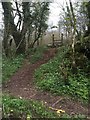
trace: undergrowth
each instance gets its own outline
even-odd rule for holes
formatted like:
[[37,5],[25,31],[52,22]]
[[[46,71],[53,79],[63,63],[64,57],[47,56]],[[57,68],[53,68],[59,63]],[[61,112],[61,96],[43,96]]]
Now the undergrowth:
[[[22,55],[19,55],[15,57],[11,58],[6,58],[5,55],[2,59],[3,63],[2,61],[2,83],[6,82],[18,69],[19,68],[20,68],[24,60],[25,56],[21,54]],[[40,47],[29,49],[26,55],[28,56],[32,56],[30,58],[30,63],[34,63],[43,58],[43,52],[47,50],[47,47],[46,46],[42,46]]]
[[43,53],[48,49],[47,46],[39,46],[41,47],[32,48],[31,50],[31,48],[27,51],[27,55],[30,56],[30,63],[34,63],[38,61],[39,60],[43,59]]
[[3,95],[2,100],[3,105],[2,114],[3,119],[6,118],[6,119],[10,117],[10,115],[13,119],[13,117],[16,118],[21,118],[21,120],[23,119],[24,120],[31,120],[29,119],[33,120],[36,119],[34,120],[39,120],[43,118],[43,119],[47,120],[50,119],[48,120],[58,119],[67,120],[65,119],[70,120],[70,119],[74,120],[75,117],[76,119],[77,120],[85,120],[86,118],[85,116],[80,114],[78,115],[73,116],[73,117],[65,113],[57,113],[60,111],[50,111],[52,110],[48,107],[46,107],[43,101],[41,102],[31,100],[27,100],[23,99],[20,97],[21,98],[16,98],[12,96],[7,95]]
[[0,74],[1,72],[0,77],[0,86],[2,82],[2,56],[0,54]]
[[14,59],[3,57],[2,60],[2,83],[5,83],[18,69],[19,68],[20,68],[22,64],[24,59],[24,55],[17,55],[19,56],[12,58]]
[[[35,76],[36,84],[38,88],[44,90],[49,91],[56,94],[61,95],[69,95],[85,103],[88,103],[88,97],[89,83],[88,85],[90,77],[90,76],[87,76],[87,73],[78,67],[77,68],[77,73],[75,74],[73,74],[72,69],[72,60],[69,58],[72,56],[67,57],[68,50],[69,52],[70,50],[69,48],[65,46],[64,48],[64,46],[59,49],[58,53],[54,59],[49,61],[48,63],[41,65],[42,66],[35,71]],[[85,64],[89,65],[89,62],[90,61],[87,61],[88,63]],[[69,84],[65,84],[65,82],[67,83]],[[63,73],[62,71],[63,69]],[[66,77],[68,78],[65,78]]]
[[13,114],[14,118],[21,118],[19,117],[24,118],[22,117],[27,118],[27,116],[30,116],[30,118],[34,117],[34,118],[36,117],[37,118],[41,117],[40,118],[44,117],[48,118],[51,117],[49,118],[53,117],[51,118],[56,117],[58,117],[55,113],[50,111],[49,108],[45,107],[44,103],[43,102],[39,102],[35,101],[22,99],[13,97],[8,95],[4,95],[2,99],[3,105],[3,118],[8,118],[10,115],[12,111],[12,116]]
[[[65,57],[67,52],[69,51],[69,48],[63,47],[61,47],[58,52],[58,53],[54,59],[50,60],[48,63],[44,64],[39,68],[36,70],[35,75],[36,83],[38,87],[39,88],[44,90],[51,91],[51,92],[59,95],[63,94],[65,95],[67,94],[80,99],[86,102],[88,101],[88,92],[89,84],[88,86],[89,76],[87,76],[86,72],[78,68],[78,70],[77,74],[73,74],[71,71],[71,66],[70,68],[71,60],[66,57]],[[63,120],[67,118],[71,118],[70,116],[66,114],[66,113],[60,116],[57,115],[57,114],[47,107],[45,106],[43,102],[39,102],[31,100],[25,100],[20,97],[21,98],[16,98],[12,96],[7,95],[3,95],[2,100],[3,105],[3,109],[2,114],[3,112],[3,117],[7,117],[6,118],[13,113],[14,117],[24,117],[25,119],[29,116],[31,118],[35,117],[38,118],[63,118]],[[3,82],[7,81],[13,74],[13,73],[17,71],[20,66],[22,65],[24,58],[24,57],[25,56],[22,55],[18,56],[12,60],[3,58]],[[43,48],[36,48],[39,50],[34,51],[32,50],[30,54],[32,53],[33,57],[32,62],[33,63],[41,58],[36,57],[35,59],[36,54],[37,54],[41,51],[42,56],[43,54],[43,52],[48,48],[41,49]],[[65,72],[67,73],[68,77],[69,84],[67,85],[65,85],[64,77],[61,71],[61,67],[62,67],[64,63],[65,67]],[[74,117],[78,118],[77,120],[80,118],[85,116],[80,115],[78,117],[77,115]],[[39,59],[36,59],[37,58]]]

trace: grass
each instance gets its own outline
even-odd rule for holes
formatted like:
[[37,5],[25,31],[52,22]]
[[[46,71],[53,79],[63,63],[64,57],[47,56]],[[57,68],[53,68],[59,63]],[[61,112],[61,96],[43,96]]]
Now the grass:
[[34,101],[30,100],[26,100],[13,97],[8,95],[4,95],[2,100],[3,102],[3,116],[4,118],[8,118],[8,116],[11,112],[12,110],[13,112],[13,114],[15,118],[19,117],[18,118],[21,116],[25,116],[24,117],[30,116],[30,118],[34,117],[38,117],[37,118],[39,117],[41,118],[44,117],[48,117],[46,118],[51,117],[49,118],[53,117],[52,118],[57,116],[55,113],[50,111],[49,108],[45,107],[45,105],[41,102]]
[[2,83],[4,83],[15,73],[18,69],[19,68],[20,68],[24,60],[24,55],[18,55],[18,56],[12,59],[3,57],[2,62],[3,60],[2,65]]
[[34,63],[42,59],[43,59],[43,54],[48,48],[45,46],[39,46],[41,47],[33,48],[28,50],[27,54],[30,55],[30,63]]
[[[20,68],[24,60],[25,56],[21,54],[22,55],[17,55],[19,56],[12,58],[14,59],[3,57],[2,59],[3,63],[2,61],[2,83],[3,83],[9,80],[9,79],[18,69],[19,68]],[[43,58],[43,52],[48,49],[47,48],[46,46],[41,46],[41,47],[30,49],[27,54],[29,55],[27,56],[31,56],[30,59],[30,63],[34,63]]]
[[[88,103],[88,97],[89,83],[88,85],[90,78],[90,77],[87,77],[87,73],[78,68],[77,73],[78,74],[73,74],[72,71],[72,69],[70,65],[71,65],[71,60],[66,57],[65,57],[69,50],[69,48],[67,47],[64,47],[60,48],[57,55],[54,59],[49,61],[48,63],[44,64],[39,68],[35,71],[35,76],[36,84],[38,88],[46,91],[49,91],[56,94],[61,95],[69,95],[85,103]],[[68,76],[67,81],[68,82],[70,83],[67,85],[65,85],[65,75],[67,75]],[[63,68],[64,73],[62,73],[61,68],[64,64],[64,70]]]
[[65,113],[59,113],[58,115],[57,111],[51,111],[49,107],[46,107],[44,103],[43,102],[39,102],[31,100],[27,100],[19,98],[16,98],[12,96],[7,95],[3,95],[2,100],[3,104],[3,108],[2,113],[3,118],[7,118],[11,115],[15,117],[13,118],[21,118],[26,119],[28,120],[28,116],[30,120],[30,118],[36,118],[34,119],[40,120],[40,118],[45,118],[43,119],[47,118],[45,119],[48,120],[49,117],[49,120],[53,120],[55,117],[55,119],[66,120],[66,119],[69,120],[72,118],[72,120],[74,120],[74,118],[76,118],[78,118],[75,120],[83,120],[87,118],[83,115],[75,115],[73,119],[73,117],[72,117]]
[[[78,73],[77,75],[73,75],[69,66],[70,64],[70,63],[69,59],[65,58],[65,54],[67,53],[69,49],[65,49],[65,47],[62,47],[54,59],[49,61],[48,63],[44,64],[39,68],[37,69],[35,73],[35,78],[37,83],[38,88],[48,91],[52,91],[51,92],[59,95],[63,94],[65,95],[67,94],[81,99],[87,101],[88,99],[88,83],[89,78],[80,70],[78,68]],[[39,102],[31,100],[25,100],[21,98],[16,98],[12,96],[7,95],[3,95],[2,99],[3,107],[3,117],[8,117],[13,111],[14,117],[18,117],[22,116],[27,117],[47,118],[62,118],[63,120],[67,118],[70,119],[71,117],[65,113],[60,116],[58,116],[56,112],[50,111],[52,110],[45,106],[43,102]],[[11,60],[12,59],[7,59],[3,58],[3,82],[6,82],[18,69],[22,64],[24,59],[24,55],[20,55],[15,58]],[[42,58],[40,57],[36,57],[36,56],[39,52],[41,57],[42,56],[44,51],[48,48],[37,48],[37,50],[36,51],[32,50],[31,49],[30,54],[32,54],[32,64],[40,59]],[[65,85],[63,76],[60,70],[60,66],[62,65],[62,60],[65,65],[66,63],[66,69],[68,72],[68,79],[70,84],[69,85]],[[80,115],[74,117],[78,120],[85,117],[86,116]],[[63,60],[64,58],[64,62]]]

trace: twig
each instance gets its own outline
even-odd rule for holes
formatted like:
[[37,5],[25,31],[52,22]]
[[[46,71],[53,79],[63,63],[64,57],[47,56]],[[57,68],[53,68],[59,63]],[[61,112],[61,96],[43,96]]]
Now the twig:
[[52,106],[53,107],[63,99],[64,98],[61,98],[55,102]]

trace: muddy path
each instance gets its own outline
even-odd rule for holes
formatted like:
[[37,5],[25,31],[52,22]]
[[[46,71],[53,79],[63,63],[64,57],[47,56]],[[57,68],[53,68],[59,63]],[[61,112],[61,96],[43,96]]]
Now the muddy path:
[[11,95],[21,98],[33,100],[43,101],[47,106],[59,109],[66,110],[64,111],[70,115],[79,114],[83,114],[87,115],[88,113],[88,108],[84,106],[78,101],[72,101],[72,99],[62,96],[57,96],[52,94],[48,92],[41,91],[37,89],[34,83],[34,74],[35,70],[41,66],[41,65],[46,63],[55,56],[57,50],[55,49],[57,48],[50,48],[49,50],[45,51],[45,53],[43,55],[43,59],[36,62],[37,63],[31,64],[27,61],[29,60],[25,60],[24,64],[22,66],[10,79],[7,83],[3,85],[2,89],[4,93],[9,93]]

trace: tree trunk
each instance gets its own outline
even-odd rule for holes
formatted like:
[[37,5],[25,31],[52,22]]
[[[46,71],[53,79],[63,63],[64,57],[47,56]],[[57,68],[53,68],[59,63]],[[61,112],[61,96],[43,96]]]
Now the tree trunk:
[[87,5],[87,10],[89,22],[88,25],[88,35],[90,35],[90,0]]
[[22,36],[23,33],[23,36],[25,35],[23,31],[22,33],[22,34],[17,30],[17,28],[15,24],[14,23],[14,17],[12,13],[12,9],[11,4],[10,2],[2,2],[2,6],[4,11],[4,20],[5,30],[6,32],[4,34],[4,47],[6,55],[8,55],[8,49],[7,51],[8,47],[8,43],[7,45],[8,41],[8,36],[11,35],[12,35],[15,41],[16,47],[17,48],[16,53],[19,54],[26,52],[25,51],[25,47],[26,47],[24,39],[24,37],[23,38]]

